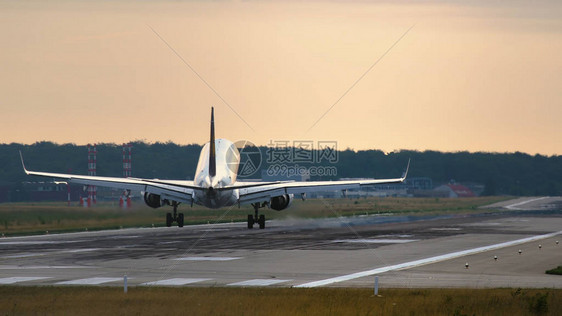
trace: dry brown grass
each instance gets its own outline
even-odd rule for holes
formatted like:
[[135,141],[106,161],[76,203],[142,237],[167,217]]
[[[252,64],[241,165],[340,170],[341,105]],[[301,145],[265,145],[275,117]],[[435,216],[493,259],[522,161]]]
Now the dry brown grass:
[[410,315],[562,315],[562,290],[546,289],[529,290],[513,289],[385,289],[381,291],[382,297],[373,297],[371,289],[328,288],[312,289],[270,288],[190,288],[136,287],[130,288],[128,293],[124,294],[122,288],[98,287],[33,287],[1,286],[0,291],[0,315],[200,315]]

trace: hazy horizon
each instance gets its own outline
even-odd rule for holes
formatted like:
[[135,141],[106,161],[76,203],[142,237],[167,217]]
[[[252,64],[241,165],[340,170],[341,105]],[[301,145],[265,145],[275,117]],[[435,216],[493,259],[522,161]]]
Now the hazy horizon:
[[[472,2],[447,1],[399,2],[373,1],[337,2],[249,1],[188,2],[164,1],[135,3],[131,1],[69,2],[63,0],[46,2],[0,1],[0,35],[3,40],[0,52],[0,143],[34,144],[45,140],[61,144],[116,143],[134,141],[202,144],[208,141],[210,108],[215,106],[216,136],[234,141],[246,139],[265,147],[269,142],[287,140],[338,141],[338,149],[397,151],[406,150],[454,152],[458,151],[562,155],[562,4],[556,1]],[[174,49],[239,115],[243,121],[175,54]],[[346,94],[348,90],[391,46],[390,51]],[[392,46],[412,25],[416,25],[396,45]],[[171,46],[173,51],[152,31],[151,27]]]
[[[60,146],[70,145],[80,147],[80,146],[84,147],[90,145],[102,146],[113,145],[117,147],[120,147],[125,144],[133,144],[139,142],[147,145],[162,144],[167,144],[172,143],[178,146],[189,146],[194,145],[202,147],[205,143],[179,143],[168,140],[169,141],[157,141],[151,142],[144,140],[134,140],[122,143],[109,142],[89,143],[73,143],[69,142],[65,143],[57,142],[46,140],[42,140],[32,143],[20,143],[16,142],[8,143],[0,143],[0,145],[4,145],[8,146],[13,144],[25,146],[32,146],[36,144],[45,142]],[[523,153],[531,156],[538,155],[548,157],[556,157],[561,155],[555,154],[550,155],[548,154],[534,153],[534,154],[518,151],[507,151],[503,152],[493,151],[483,151],[457,150],[447,151],[436,149],[432,149],[430,148],[421,150],[417,149],[411,149],[403,148],[390,151],[386,151],[380,148],[372,148],[360,149],[348,147],[343,148],[337,147],[336,151],[345,151],[350,150],[355,152],[372,150],[377,151],[381,151],[387,154],[398,153],[403,151],[426,152],[457,153],[465,152],[472,153],[499,154],[510,154]],[[259,147],[273,147],[268,144],[263,145],[256,145]],[[239,141],[248,141],[246,140],[230,140],[236,143]],[[315,147],[314,150],[319,149]],[[289,146],[290,148],[294,146]]]

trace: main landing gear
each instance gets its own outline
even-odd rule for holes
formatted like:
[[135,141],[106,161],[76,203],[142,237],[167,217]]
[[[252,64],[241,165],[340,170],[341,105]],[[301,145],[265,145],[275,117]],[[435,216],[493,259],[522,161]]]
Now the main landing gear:
[[174,201],[173,203],[172,201],[173,211],[173,216],[171,213],[167,213],[166,216],[166,226],[169,227],[171,226],[173,222],[177,222],[178,227],[183,227],[184,225],[184,214],[182,213],[177,214],[177,208],[180,203]]
[[254,208],[255,214],[253,215],[249,214],[247,219],[248,229],[252,229],[254,224],[258,222],[260,230],[265,228],[265,215],[262,215],[264,214],[258,216],[258,209],[265,206],[265,203],[262,204],[258,203],[253,203],[252,205]]

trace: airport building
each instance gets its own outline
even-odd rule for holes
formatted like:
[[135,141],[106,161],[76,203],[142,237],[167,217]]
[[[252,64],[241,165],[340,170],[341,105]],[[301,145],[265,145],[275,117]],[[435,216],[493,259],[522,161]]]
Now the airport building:
[[466,186],[454,183],[449,183],[451,184],[442,185],[434,189],[436,190],[433,191],[441,192],[445,192],[442,194],[446,194],[446,197],[454,198],[463,197],[475,197],[476,195],[467,187]]

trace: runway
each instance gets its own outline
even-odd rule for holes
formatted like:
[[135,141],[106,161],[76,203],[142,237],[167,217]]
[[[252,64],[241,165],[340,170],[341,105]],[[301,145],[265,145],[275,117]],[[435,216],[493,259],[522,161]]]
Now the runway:
[[[379,276],[379,287],[465,287],[476,288],[495,287],[562,288],[562,277],[544,274],[546,270],[562,264],[562,233],[562,212],[551,209],[534,211],[525,209],[525,201],[518,200],[504,206],[516,205],[510,211],[498,215],[419,217],[391,216],[370,216],[309,220],[288,220],[268,221],[266,230],[248,230],[245,223],[239,223],[177,227],[125,229],[121,230],[5,238],[0,239],[0,284],[35,285],[91,285],[122,286],[126,274],[128,286],[215,286],[308,287],[325,286],[348,287],[373,287],[374,276]],[[529,203],[539,203],[536,199],[529,198]]]

